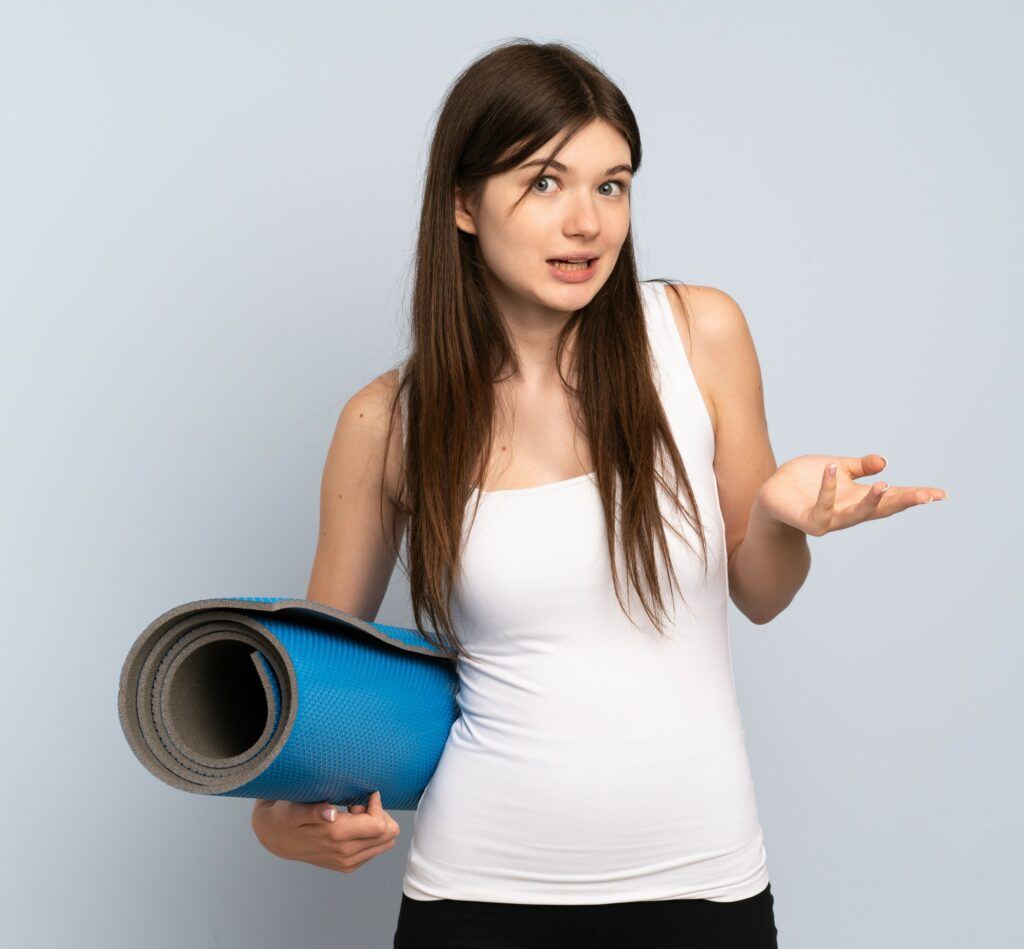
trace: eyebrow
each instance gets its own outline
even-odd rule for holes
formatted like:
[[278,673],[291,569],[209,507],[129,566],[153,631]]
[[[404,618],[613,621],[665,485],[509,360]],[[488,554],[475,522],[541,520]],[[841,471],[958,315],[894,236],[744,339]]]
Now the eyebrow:
[[[574,170],[569,168],[562,163],[556,160],[552,160],[548,162],[544,159],[535,159],[537,160],[528,161],[520,165],[519,170],[533,166],[542,166],[546,164],[558,171],[564,174],[574,175]],[[604,174],[609,175],[624,171],[633,174],[633,169],[627,164],[620,164],[607,169]]]

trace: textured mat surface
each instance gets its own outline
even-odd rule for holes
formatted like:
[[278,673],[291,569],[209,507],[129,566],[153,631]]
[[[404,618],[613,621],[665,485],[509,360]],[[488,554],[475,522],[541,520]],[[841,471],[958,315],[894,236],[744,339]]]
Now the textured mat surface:
[[136,639],[122,667],[118,699],[119,718],[130,747],[149,771],[172,787],[203,794],[309,802],[328,801],[339,805],[366,804],[373,790],[379,790],[385,809],[414,809],[435,769],[458,711],[456,669],[452,657],[415,630],[368,622],[314,601],[282,597],[230,597],[194,601],[171,609],[152,622]]

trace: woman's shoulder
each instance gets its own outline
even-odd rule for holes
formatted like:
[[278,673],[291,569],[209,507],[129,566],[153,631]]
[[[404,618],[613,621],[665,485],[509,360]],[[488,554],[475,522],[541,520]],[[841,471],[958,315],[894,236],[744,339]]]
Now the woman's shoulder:
[[665,283],[666,295],[671,305],[689,355],[689,336],[699,336],[702,343],[711,342],[707,337],[718,337],[719,342],[733,334],[744,319],[742,311],[733,297],[721,289],[712,286],[680,283]]
[[404,435],[404,420],[400,410],[394,409],[394,429],[389,443],[387,438],[400,378],[400,368],[394,368],[379,375],[352,394],[343,407],[337,426],[345,435],[345,441],[351,450],[359,453],[363,462],[380,470],[380,460],[386,456],[386,463],[383,467],[383,478],[387,497],[394,501],[398,493]]
[[718,429],[718,409],[720,402],[716,403],[716,380],[721,380],[723,371],[736,363],[736,357],[741,351],[753,345],[743,312],[733,297],[723,290],[712,286],[671,282],[665,287],[682,343],[716,433]]

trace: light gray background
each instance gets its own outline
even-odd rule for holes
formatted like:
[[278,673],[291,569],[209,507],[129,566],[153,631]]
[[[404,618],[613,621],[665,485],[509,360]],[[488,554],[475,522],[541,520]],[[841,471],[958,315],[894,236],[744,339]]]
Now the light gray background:
[[[155,616],[178,603],[213,595],[303,595],[315,546],[320,469],[340,406],[356,389],[401,359],[420,185],[432,118],[452,77],[496,42],[519,35],[574,43],[619,81],[639,117],[645,152],[633,203],[640,272],[724,288],[744,308],[761,357],[771,434],[779,462],[803,453],[886,454],[892,483],[940,485],[950,500],[812,541],[813,571],[792,606],[769,625],[756,628],[731,608],[735,671],[765,837],[783,947],[1019,946],[1022,827],[1019,416],[1010,417],[1020,359],[1021,149],[1021,14],[1009,3],[694,3],[482,4],[50,3],[4,4],[0,32],[2,139],[3,478],[5,598],[3,912],[10,946],[390,947],[413,813],[400,811],[400,846],[351,876],[275,859],[249,830],[250,802],[180,793],[155,780],[132,756],[115,716],[119,666],[136,634]],[[410,625],[405,578],[398,571],[379,618]]]

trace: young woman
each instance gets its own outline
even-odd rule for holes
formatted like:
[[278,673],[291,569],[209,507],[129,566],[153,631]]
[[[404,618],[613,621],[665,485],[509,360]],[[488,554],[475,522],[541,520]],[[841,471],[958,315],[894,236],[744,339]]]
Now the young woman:
[[[416,264],[411,356],[355,394],[343,409],[325,466],[319,543],[307,596],[369,620],[375,619],[405,535],[415,623],[452,651],[458,668],[460,714],[415,816],[394,946],[398,947],[673,946],[758,949],[777,945],[769,874],[730,663],[727,598],[753,623],[766,624],[788,606],[810,570],[807,539],[943,497],[942,490],[857,483],[883,470],[885,458],[803,455],[777,467],[768,438],[758,361],[743,314],[731,296],[714,288],[638,279],[630,230],[630,195],[642,152],[634,115],[620,90],[594,65],[564,45],[517,41],[499,46],[471,65],[449,89],[429,156]],[[398,829],[377,796],[344,814],[299,804],[273,821],[270,803],[257,804],[253,817],[279,852],[348,871],[393,846]]]

